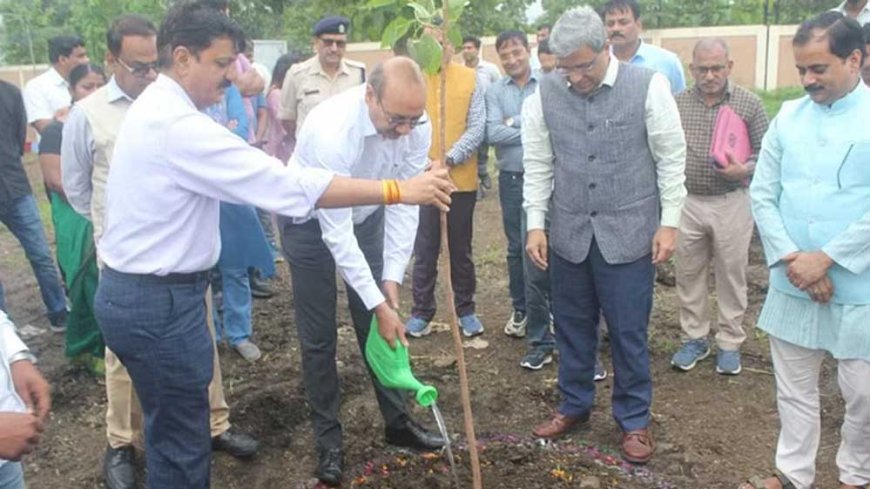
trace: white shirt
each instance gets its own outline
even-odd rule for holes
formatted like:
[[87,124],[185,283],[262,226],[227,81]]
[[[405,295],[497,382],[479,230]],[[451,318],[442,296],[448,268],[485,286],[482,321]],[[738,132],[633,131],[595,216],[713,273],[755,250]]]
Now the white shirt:
[[23,97],[27,114],[27,121],[30,125],[37,120],[53,119],[56,112],[71,105],[72,99],[67,81],[52,67],[45,72],[29,81],[25,86],[23,93]]
[[[660,195],[662,226],[678,227],[681,211],[687,192],[684,185],[685,175],[686,144],[678,109],[671,93],[669,83],[663,75],[656,72],[651,79],[645,101],[645,120],[651,154],[656,163],[657,183]],[[553,191],[554,165],[555,160],[548,129],[545,122],[539,89],[525,100],[522,112],[522,140],[524,151],[523,161],[525,174],[524,189],[524,207],[527,213],[528,229],[545,229],[545,220],[549,201]],[[601,85],[613,86],[617,78],[620,62],[610,53],[610,62]]]
[[[18,336],[15,331],[15,327],[4,312],[0,309],[0,412],[10,412],[21,413],[26,412],[26,406],[15,390],[11,374],[11,370],[8,358],[17,353],[28,349]],[[4,460],[0,459],[0,467],[7,462]]]
[[278,160],[251,146],[198,110],[182,87],[171,78],[161,75],[132,104],[118,133],[107,184],[105,231],[98,245],[100,254],[106,265],[120,272],[161,275],[209,270],[216,263],[220,253],[219,222],[219,201],[251,205],[289,216],[303,216],[312,211],[333,177],[332,172],[318,169],[303,170],[293,163],[286,167]]
[[[431,123],[418,125],[409,135],[392,140],[379,135],[370,118],[365,99],[366,84],[346,90],[320,103],[309,113],[297,139],[295,151],[289,161],[303,167],[329,169],[340,175],[368,179],[397,178],[403,180],[422,173],[428,163],[428,154],[431,142]],[[314,216],[318,219],[324,242],[329,249],[344,280],[354,288],[370,311],[385,300],[355,237],[353,226],[362,222],[381,206],[358,206],[351,208],[318,210]],[[384,266],[382,279],[401,283],[411,255],[419,218],[419,207],[410,205],[390,205],[385,210]]]
[[[870,22],[870,2],[868,2],[862,9],[855,20],[862,26],[866,23]],[[846,10],[847,1],[842,2],[831,11],[836,11],[841,13],[845,16],[849,16]]]

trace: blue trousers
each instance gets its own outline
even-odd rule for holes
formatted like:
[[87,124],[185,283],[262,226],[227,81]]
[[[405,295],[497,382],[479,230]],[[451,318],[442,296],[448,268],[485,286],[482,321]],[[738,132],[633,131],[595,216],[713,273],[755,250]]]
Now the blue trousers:
[[252,333],[252,302],[249,275],[247,268],[230,268],[219,266],[222,286],[222,315],[215,307],[215,327],[216,341],[220,341],[225,336],[231,346],[235,346],[244,341],[249,339]]
[[550,257],[552,297],[557,347],[560,353],[558,384],[564,399],[558,411],[568,416],[579,416],[589,412],[593,405],[595,392],[593,379],[598,338],[599,309],[603,311],[608,326],[614,372],[614,388],[612,396],[613,417],[624,432],[648,427],[650,406],[652,401],[652,386],[647,336],[649,316],[652,308],[653,286],[655,269],[649,255],[625,264],[608,264],[602,256],[594,238],[587,258],[581,263],[571,263],[552,251]]
[[0,466],[0,489],[25,489],[25,484],[22,466],[20,462],[8,462],[9,461]]
[[149,489],[206,489],[210,482],[211,442],[209,419],[208,386],[213,376],[213,346],[206,322],[205,294],[208,286],[207,273],[175,274],[164,277],[123,273],[104,268],[95,299],[95,312],[107,345],[127,368],[143,410],[146,457]]
[[555,341],[550,331],[550,287],[548,271],[539,269],[529,260],[525,250],[526,223],[525,213],[522,207],[524,178],[521,172],[499,171],[499,194],[504,230],[508,242],[507,253],[507,264],[509,279],[509,288],[513,309],[525,313],[527,318],[527,340],[530,348],[553,351]]
[[12,201],[0,206],[0,220],[16,237],[22,246],[34,272],[41,291],[42,299],[47,309],[49,319],[54,325],[59,318],[66,314],[66,298],[57,267],[51,253],[35,199],[32,194]]

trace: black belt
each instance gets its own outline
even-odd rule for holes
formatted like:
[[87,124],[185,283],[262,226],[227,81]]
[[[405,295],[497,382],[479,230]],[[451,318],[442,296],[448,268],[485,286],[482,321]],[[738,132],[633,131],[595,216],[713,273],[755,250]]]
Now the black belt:
[[107,273],[114,274],[127,279],[132,279],[144,283],[173,285],[182,284],[194,284],[210,280],[211,272],[210,270],[186,273],[172,273],[165,275],[145,274],[127,273],[114,270],[109,267],[104,267],[101,273]]

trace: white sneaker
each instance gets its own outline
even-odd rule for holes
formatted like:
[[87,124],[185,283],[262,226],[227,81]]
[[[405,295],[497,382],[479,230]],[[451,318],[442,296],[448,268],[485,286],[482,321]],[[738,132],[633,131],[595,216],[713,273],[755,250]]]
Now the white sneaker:
[[526,314],[520,311],[514,311],[513,313],[506,323],[504,330],[505,335],[517,338],[522,338],[526,336],[526,331],[527,319]]
[[234,349],[247,361],[252,363],[256,361],[261,358],[262,354],[258,346],[249,340],[245,340],[240,343],[234,346]]

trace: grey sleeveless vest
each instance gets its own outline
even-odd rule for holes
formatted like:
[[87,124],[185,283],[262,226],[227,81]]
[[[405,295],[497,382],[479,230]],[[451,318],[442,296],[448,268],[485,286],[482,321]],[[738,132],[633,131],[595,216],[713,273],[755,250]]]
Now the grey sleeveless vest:
[[653,70],[620,62],[616,81],[612,87],[604,85],[594,93],[584,97],[569,88],[563,76],[545,76],[540,85],[544,119],[549,130],[555,161],[554,185],[550,239],[554,251],[570,262],[579,263],[585,260],[594,237],[605,260],[610,264],[629,263],[651,253],[651,243],[660,221],[660,206],[655,163],[649,148],[645,120],[645,102]]

